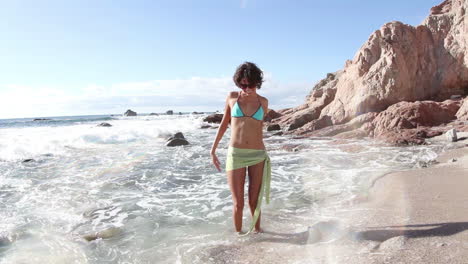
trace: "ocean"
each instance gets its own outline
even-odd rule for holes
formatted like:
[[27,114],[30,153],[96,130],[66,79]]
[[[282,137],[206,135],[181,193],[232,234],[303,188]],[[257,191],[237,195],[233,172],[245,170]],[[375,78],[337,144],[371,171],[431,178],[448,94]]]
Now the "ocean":
[[[255,236],[236,237],[232,221],[232,202],[224,171],[219,173],[211,163],[210,149],[216,134],[216,126],[201,129],[205,115],[186,114],[127,117],[106,115],[90,116],[52,117],[47,120],[35,121],[31,118],[0,120],[0,263],[205,263],[207,246],[252,242]],[[445,147],[438,145],[395,147],[370,140],[343,140],[331,138],[309,138],[295,139],[291,136],[273,136],[271,132],[265,132],[265,144],[272,161],[271,203],[262,207],[262,229],[274,231],[278,227],[292,231],[303,231],[314,222],[331,218],[334,210],[338,210],[366,191],[373,180],[389,172],[424,166],[434,160]],[[166,139],[177,132],[182,132],[190,145],[166,148]],[[218,147],[217,154],[221,161],[225,159],[229,138],[229,128]],[[246,207],[244,213],[244,231],[249,226],[251,218]],[[112,127],[98,127],[101,122],[111,123]],[[97,231],[102,238],[91,239]]]

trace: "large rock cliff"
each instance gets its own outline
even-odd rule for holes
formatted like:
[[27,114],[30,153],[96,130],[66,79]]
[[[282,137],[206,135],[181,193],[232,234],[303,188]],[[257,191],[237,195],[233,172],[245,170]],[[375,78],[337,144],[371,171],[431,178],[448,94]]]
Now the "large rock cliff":
[[395,21],[386,24],[372,34],[351,60],[346,61],[344,68],[334,73],[329,73],[326,78],[318,82],[307,97],[305,104],[282,112],[284,116],[272,121],[280,124],[292,133],[302,134],[330,126],[344,124],[363,114],[384,111],[390,106],[403,101],[413,102],[425,100],[442,101],[454,95],[467,96],[468,89],[468,18],[465,14],[468,7],[468,0],[448,0],[431,9],[431,13],[420,25],[415,27]]

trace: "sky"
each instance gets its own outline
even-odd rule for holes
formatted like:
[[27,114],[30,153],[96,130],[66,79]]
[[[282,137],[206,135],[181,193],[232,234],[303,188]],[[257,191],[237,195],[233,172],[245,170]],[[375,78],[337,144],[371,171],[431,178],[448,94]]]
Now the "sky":
[[133,0],[0,0],[0,119],[9,118],[109,114],[122,114],[129,108],[139,113],[164,112],[170,109],[176,112],[209,111],[223,110],[225,99],[229,91],[238,90],[231,80],[237,66],[245,61],[255,62],[265,72],[265,83],[258,92],[269,99],[270,108],[277,109],[300,105],[315,84],[327,74],[341,69],[347,59],[351,59],[372,33],[388,22],[397,20],[410,25],[419,25],[429,13],[430,8],[443,0],[391,0],[332,0],[326,1],[304,0]]

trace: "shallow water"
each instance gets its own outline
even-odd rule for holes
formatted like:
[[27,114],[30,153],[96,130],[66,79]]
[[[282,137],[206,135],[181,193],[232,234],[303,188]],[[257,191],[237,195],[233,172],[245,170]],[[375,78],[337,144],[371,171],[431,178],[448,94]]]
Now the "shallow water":
[[[29,120],[0,120],[0,248],[0,263],[197,263],[194,252],[210,245],[220,245],[236,240],[231,221],[231,199],[224,172],[218,173],[211,164],[209,151],[217,129],[201,129],[203,115],[119,117],[97,116],[64,118],[64,122],[33,123]],[[368,140],[356,141],[340,141],[332,139],[293,139],[267,135],[265,142],[272,160],[272,202],[264,207],[263,228],[268,229],[282,223],[294,223],[301,229],[304,222],[309,222],[324,216],[320,205],[340,206],[366,190],[372,180],[388,172],[423,165],[435,159],[442,146],[424,146],[400,148],[386,146]],[[178,131],[183,132],[191,145],[173,148],[165,147],[165,138]],[[229,134],[228,130],[217,152],[221,161],[225,158]],[[99,232],[104,238],[88,241],[82,237]],[[244,230],[250,223],[246,208],[244,212]],[[104,120],[112,124],[110,128],[95,126]],[[35,159],[26,163],[23,159]]]

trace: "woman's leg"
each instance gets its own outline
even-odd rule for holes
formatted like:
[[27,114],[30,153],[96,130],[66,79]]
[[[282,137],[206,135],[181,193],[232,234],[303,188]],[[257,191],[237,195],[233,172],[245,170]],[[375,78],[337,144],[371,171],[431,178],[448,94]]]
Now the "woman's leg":
[[236,231],[240,232],[242,228],[242,220],[244,204],[244,188],[246,173],[246,168],[243,168],[234,170],[227,171],[227,176],[232,196],[233,204],[233,218]]
[[[257,205],[258,199],[259,194],[262,181],[264,164],[265,160],[255,165],[248,167],[249,186],[248,195],[249,201],[249,205],[252,216],[254,215],[255,209]],[[257,222],[255,226],[255,231],[259,232],[260,231],[261,231],[260,227],[261,213],[258,218]]]

